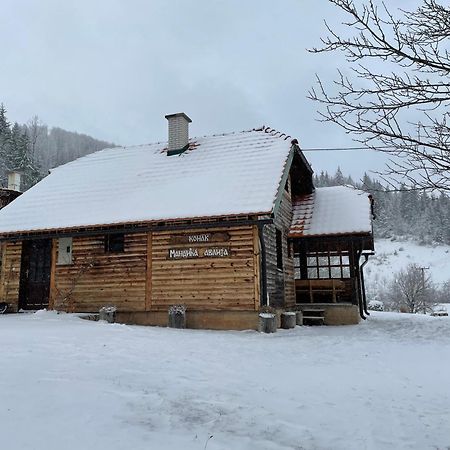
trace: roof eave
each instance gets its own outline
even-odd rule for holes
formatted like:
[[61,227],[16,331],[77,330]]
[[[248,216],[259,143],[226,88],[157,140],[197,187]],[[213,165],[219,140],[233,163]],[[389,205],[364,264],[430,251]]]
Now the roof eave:
[[10,232],[0,233],[0,241],[6,241],[37,238],[38,237],[60,237],[82,235],[93,235],[113,233],[122,231],[126,231],[132,233],[155,230],[159,228],[179,226],[185,228],[206,226],[219,226],[225,222],[233,226],[244,221],[253,223],[271,221],[271,211],[266,212],[248,213],[214,216],[202,216],[186,218],[165,219],[161,219],[103,224],[82,225],[71,227],[65,227],[30,230],[21,230]]

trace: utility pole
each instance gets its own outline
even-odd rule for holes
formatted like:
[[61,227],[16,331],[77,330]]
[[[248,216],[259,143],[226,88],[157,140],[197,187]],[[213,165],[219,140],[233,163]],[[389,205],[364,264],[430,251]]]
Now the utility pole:
[[426,305],[425,286],[425,270],[429,270],[431,268],[429,267],[420,267],[421,272],[422,276],[422,300],[423,310],[423,314],[426,314]]

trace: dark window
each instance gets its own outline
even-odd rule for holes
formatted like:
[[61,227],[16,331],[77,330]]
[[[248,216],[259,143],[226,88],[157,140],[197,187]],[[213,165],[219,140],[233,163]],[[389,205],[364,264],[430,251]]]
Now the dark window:
[[111,253],[124,252],[124,234],[122,233],[117,233],[119,234],[114,234],[106,235],[105,238],[105,252]]
[[282,269],[283,269],[283,261],[282,242],[282,233],[281,231],[277,229],[276,232],[276,242],[277,262],[277,268]]

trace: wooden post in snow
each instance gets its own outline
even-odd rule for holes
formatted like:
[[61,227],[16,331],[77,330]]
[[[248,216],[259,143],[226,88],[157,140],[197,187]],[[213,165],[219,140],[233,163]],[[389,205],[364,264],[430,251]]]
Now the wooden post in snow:
[[281,328],[286,329],[295,328],[296,324],[296,313],[294,312],[283,312],[281,315]]
[[183,305],[172,305],[168,311],[168,327],[182,329],[186,328],[186,307]]
[[275,314],[271,313],[260,313],[259,316],[259,330],[260,332],[269,333],[273,333],[277,331],[277,318]]

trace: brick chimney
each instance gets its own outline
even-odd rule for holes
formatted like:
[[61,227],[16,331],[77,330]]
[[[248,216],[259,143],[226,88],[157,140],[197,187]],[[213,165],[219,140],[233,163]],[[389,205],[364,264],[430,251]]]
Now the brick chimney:
[[177,113],[173,114],[167,115],[165,117],[168,121],[168,148],[167,155],[170,156],[180,154],[184,152],[188,148],[189,144],[189,123],[193,121],[184,113]]

